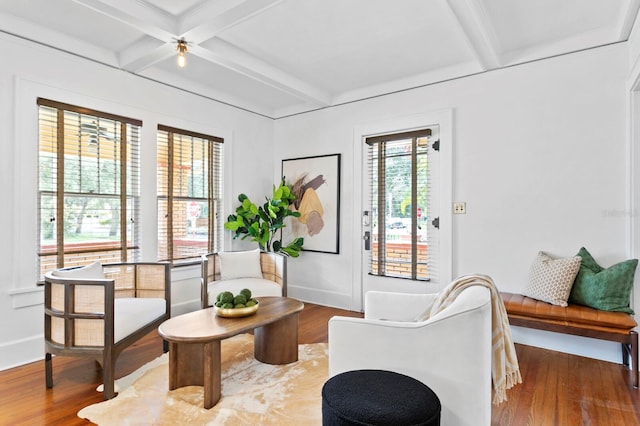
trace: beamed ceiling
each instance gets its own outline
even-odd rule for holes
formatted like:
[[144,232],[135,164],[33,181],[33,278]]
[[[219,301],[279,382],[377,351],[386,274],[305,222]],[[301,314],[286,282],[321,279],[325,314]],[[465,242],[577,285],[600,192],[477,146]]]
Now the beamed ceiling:
[[[627,40],[638,11],[640,0],[179,0],[0,0],[0,31],[36,42],[156,81],[274,118],[372,97]],[[182,69],[176,65],[176,42],[180,38],[188,42],[187,66]]]

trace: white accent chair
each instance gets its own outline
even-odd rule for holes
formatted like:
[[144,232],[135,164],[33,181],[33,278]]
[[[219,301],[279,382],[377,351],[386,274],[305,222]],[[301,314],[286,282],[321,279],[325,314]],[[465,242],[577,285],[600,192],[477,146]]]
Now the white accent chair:
[[450,306],[427,320],[414,320],[433,305],[438,294],[412,294],[370,291],[365,294],[365,318],[334,317],[329,320],[329,377],[351,370],[370,369],[388,370],[416,378],[431,388],[440,399],[442,406],[442,425],[469,426],[490,425],[492,388],[491,375],[491,359],[492,337],[490,291],[481,286],[471,286],[463,291]]
[[219,293],[225,291],[230,291],[235,295],[245,288],[250,289],[254,297],[280,296],[287,297],[287,257],[280,253],[253,250],[248,251],[209,253],[202,256],[201,288],[201,303],[203,309],[213,306]]
[[[101,363],[104,387],[103,396],[105,400],[113,398],[116,394],[114,387],[116,359],[123,350],[158,327],[161,323],[170,318],[171,301],[170,272],[169,264],[152,262],[100,264],[96,262],[86,267],[78,268],[66,268],[45,273],[45,296],[44,314],[45,330],[45,371],[47,388],[53,388],[52,355],[84,357],[92,358]],[[165,352],[169,348],[165,341]]]

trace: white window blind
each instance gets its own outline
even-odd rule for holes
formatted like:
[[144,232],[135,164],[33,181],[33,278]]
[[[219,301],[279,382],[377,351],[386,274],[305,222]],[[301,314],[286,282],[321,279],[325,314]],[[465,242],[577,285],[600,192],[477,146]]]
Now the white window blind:
[[157,152],[158,206],[158,259],[176,264],[180,264],[198,261],[201,255],[207,252],[220,250],[223,225],[221,216],[222,208],[222,169],[223,139],[198,133],[159,125],[158,130]]
[[138,237],[139,175],[139,145],[141,121],[49,100],[39,98],[39,169],[38,192],[38,259],[40,279],[45,272],[55,268],[85,265],[97,260],[104,262],[136,261],[139,257]]
[[368,146],[368,169],[371,205],[372,237],[369,264],[369,273],[373,275],[420,280],[430,280],[437,275],[438,218],[432,216],[437,198],[435,195],[437,187],[439,141],[435,140],[439,126],[432,126],[422,130],[372,137],[365,139]]

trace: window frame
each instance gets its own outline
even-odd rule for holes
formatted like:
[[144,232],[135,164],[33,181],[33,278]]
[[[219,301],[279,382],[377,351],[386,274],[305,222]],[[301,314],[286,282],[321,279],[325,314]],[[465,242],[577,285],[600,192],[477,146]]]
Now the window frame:
[[[38,284],[42,283],[43,270],[42,259],[46,256],[55,256],[55,268],[67,267],[65,255],[93,254],[93,257],[72,262],[72,266],[81,266],[106,257],[110,261],[118,261],[122,262],[138,260],[141,256],[139,243],[140,231],[138,220],[140,208],[140,153],[142,122],[141,120],[39,97],[35,100],[38,106],[37,120],[39,124],[36,150],[38,177],[36,185],[37,201],[36,205],[37,231],[37,242],[36,247]],[[72,129],[77,128],[68,124],[66,113],[77,114],[79,119],[83,117],[96,120],[105,119],[115,122],[119,127],[117,143],[119,144],[118,156],[113,161],[119,163],[117,174],[118,190],[112,194],[99,194],[93,195],[93,191],[70,191],[65,188],[65,159],[68,140],[64,132],[68,125]],[[65,245],[64,224],[65,198],[74,195],[89,199],[110,198],[119,200],[118,216],[120,237],[117,245],[100,248],[71,249]],[[55,188],[47,190],[41,188],[41,167],[40,163],[43,140],[41,134],[41,128],[44,112],[43,108],[54,109],[55,119],[55,151],[52,155],[56,165]],[[46,194],[55,197],[55,244],[56,248],[54,252],[43,250],[42,238],[41,201]],[[132,239],[128,235],[128,221],[132,223]],[[118,251],[120,255],[115,257],[103,253]],[[83,157],[81,150],[78,155],[80,163]],[[134,138],[128,140],[130,130]],[[101,159],[98,148],[97,159]],[[77,138],[81,142],[82,134]],[[100,136],[95,142],[100,142]]]
[[[200,256],[205,253],[222,249],[223,240],[222,236],[224,199],[224,176],[223,172],[224,156],[224,138],[178,128],[161,124],[157,125],[157,169],[156,174],[158,182],[157,193],[158,217],[158,252],[157,257],[159,261],[167,261],[174,267],[194,265],[200,262]],[[173,169],[174,159],[173,152],[175,135],[200,139],[208,143],[210,147],[207,151],[207,195],[206,200],[208,212],[207,228],[208,228],[206,249],[197,255],[185,257],[176,257],[174,244],[168,241],[174,241],[173,233],[175,229],[173,221],[175,204],[173,200],[189,201],[202,200],[204,197],[183,196],[177,196],[161,184],[161,165],[160,157],[164,142],[160,142],[161,132],[167,132],[166,154],[167,160],[166,175],[167,187],[174,188],[174,175],[168,171]],[[161,255],[162,238],[160,234],[163,230],[166,234],[166,256]],[[161,217],[162,212],[161,207],[163,201],[166,201],[166,208],[165,218]],[[217,192],[217,196],[213,197],[211,195]],[[162,224],[166,217],[166,224]]]
[[[426,163],[424,189],[424,197],[425,207],[429,212],[431,203],[428,189],[431,183],[428,170],[431,158],[439,148],[433,148],[434,153],[429,152],[431,147],[440,142],[431,141],[432,131],[430,127],[404,132],[380,135],[366,138],[365,142],[368,146],[368,153],[370,168],[368,176],[372,183],[377,182],[376,189],[371,184],[371,211],[377,211],[377,216],[372,218],[377,224],[377,235],[372,232],[371,237],[377,244],[377,250],[371,249],[369,275],[417,281],[430,281],[429,266],[431,257],[426,255],[426,248],[424,261],[419,261],[418,232],[418,192],[419,188],[418,175],[420,171],[418,167],[419,156],[424,156]],[[386,195],[388,190],[386,186],[386,176],[388,171],[387,158],[409,157],[410,167],[410,202],[411,208],[409,217],[410,221],[410,261],[400,259],[394,262],[387,257],[386,222],[387,202]],[[388,149],[399,147],[407,140],[411,141],[410,153],[388,155]],[[392,273],[387,273],[387,267],[389,263],[398,265],[408,264],[410,268],[410,274],[400,272]],[[419,140],[427,138],[427,147],[422,151],[418,152]],[[424,276],[419,276],[420,265],[424,265]],[[373,162],[378,166],[373,170]]]

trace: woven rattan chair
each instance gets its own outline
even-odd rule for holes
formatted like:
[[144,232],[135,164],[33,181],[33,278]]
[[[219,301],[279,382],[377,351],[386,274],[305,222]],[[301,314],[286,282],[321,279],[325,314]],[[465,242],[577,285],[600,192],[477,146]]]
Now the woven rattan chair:
[[170,271],[168,263],[144,263],[97,264],[98,272],[101,267],[104,278],[73,273],[81,272],[80,268],[72,268],[49,272],[45,276],[45,356],[46,388],[53,388],[52,355],[84,357],[93,358],[102,365],[105,400],[115,397],[114,382],[114,373],[117,356],[127,347],[158,327],[161,323],[170,317]]
[[212,306],[218,294],[223,291],[230,291],[236,294],[243,288],[249,288],[255,297],[266,296],[287,296],[287,257],[281,253],[269,252],[260,252],[260,264],[262,275],[262,279],[250,278],[242,278],[230,280],[223,280],[221,273],[221,263],[219,253],[208,253],[202,256],[201,299],[203,309]]

